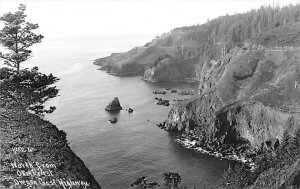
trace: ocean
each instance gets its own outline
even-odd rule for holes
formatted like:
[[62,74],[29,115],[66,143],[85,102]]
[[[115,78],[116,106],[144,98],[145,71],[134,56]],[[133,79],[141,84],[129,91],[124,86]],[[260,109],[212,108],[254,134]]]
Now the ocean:
[[[137,45],[142,45],[149,41],[143,37],[117,38],[106,39],[102,36],[96,36],[88,37],[83,36],[65,39],[45,38],[41,44],[37,44],[33,49],[34,55],[25,66],[39,66],[41,72],[52,73],[61,79],[56,85],[60,90],[58,97],[50,100],[47,104],[56,106],[56,111],[44,117],[66,132],[72,149],[84,162],[101,186],[105,189],[115,189],[130,188],[130,184],[138,177],[147,176],[149,181],[162,182],[162,173],[167,172],[178,172],[181,176],[183,185],[201,188],[205,185],[215,185],[229,165],[228,161],[205,155],[186,149],[176,142],[176,134],[166,132],[158,128],[156,124],[165,120],[169,111],[174,103],[173,99],[184,99],[188,96],[181,96],[175,93],[168,93],[164,95],[154,95],[151,91],[169,88],[180,90],[197,90],[197,84],[172,83],[152,83],[144,81],[139,77],[116,77],[99,70],[93,63],[94,59],[106,56],[114,52],[124,52]],[[114,97],[118,97],[123,108],[131,108],[135,111],[131,114],[125,111],[114,114],[104,111],[105,107]],[[167,107],[156,105],[154,97],[160,97],[170,100],[171,106]],[[111,124],[108,120],[115,116],[119,121],[115,124]]]

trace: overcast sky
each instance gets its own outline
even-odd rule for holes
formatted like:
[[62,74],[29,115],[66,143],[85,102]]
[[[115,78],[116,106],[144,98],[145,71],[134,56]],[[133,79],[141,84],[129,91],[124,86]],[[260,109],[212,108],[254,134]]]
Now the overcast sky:
[[[172,28],[189,25],[201,24],[207,21],[207,19],[212,19],[227,14],[231,14],[243,12],[254,9],[266,4],[273,4],[274,0],[180,0],[158,0],[154,1],[150,0],[85,0],[80,1],[68,0],[0,0],[0,14],[11,11],[16,11],[18,4],[23,3],[27,5],[27,9],[28,21],[39,24],[41,28],[39,32],[48,37],[52,37],[93,36],[97,35],[102,36],[116,35],[123,36],[131,36],[142,35],[154,37],[155,35],[170,31]],[[281,5],[300,2],[300,0],[282,0],[277,2]]]

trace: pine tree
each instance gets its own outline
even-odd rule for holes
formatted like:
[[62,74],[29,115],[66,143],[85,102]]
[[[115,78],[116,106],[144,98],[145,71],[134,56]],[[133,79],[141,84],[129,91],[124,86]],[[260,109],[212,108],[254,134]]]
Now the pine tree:
[[40,43],[43,36],[32,32],[39,27],[38,24],[33,24],[25,21],[26,15],[25,16],[26,5],[20,4],[17,11],[14,13],[9,12],[0,17],[0,21],[4,22],[4,27],[0,31],[0,42],[9,52],[5,53],[0,52],[0,58],[3,59],[5,64],[13,68],[15,68],[18,74],[20,73],[20,64],[30,58],[32,51],[28,49],[36,43]]

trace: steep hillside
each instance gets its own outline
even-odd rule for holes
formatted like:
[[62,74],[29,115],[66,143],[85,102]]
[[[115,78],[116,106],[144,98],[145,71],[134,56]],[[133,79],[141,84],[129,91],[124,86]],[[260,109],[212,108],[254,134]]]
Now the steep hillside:
[[129,76],[142,75],[148,65],[152,64],[160,57],[166,54],[173,57],[179,57],[179,50],[174,47],[136,47],[126,53],[113,53],[111,56],[95,60],[95,64],[101,66],[106,69],[108,73],[119,76]]
[[[291,46],[282,46],[282,41],[274,41],[275,46],[271,47],[264,47],[257,43],[257,37],[254,38],[249,47],[249,41],[247,42],[248,48],[236,48],[224,57],[216,61],[207,61],[202,67],[199,90],[199,97],[184,104],[180,104],[171,111],[169,117],[169,129],[178,129],[177,125],[184,125],[179,127],[179,130],[184,129],[188,130],[198,126],[206,126],[209,131],[205,131],[207,140],[211,140],[215,137],[219,138],[223,134],[229,135],[227,140],[232,140],[231,134],[246,139],[255,147],[272,137],[280,139],[285,129],[278,129],[284,127],[291,129],[287,125],[292,125],[297,129],[297,125],[291,123],[297,123],[300,105],[300,43],[296,43],[300,38],[300,32],[295,38],[295,43]],[[269,133],[263,133],[267,130],[262,129],[262,133],[255,133],[263,125],[269,128],[271,125],[275,131],[268,130]],[[300,23],[288,25],[295,30],[300,27]],[[267,36],[274,32],[268,31],[258,36]],[[289,30],[285,30],[289,39]],[[279,35],[286,35],[282,33]]]
[[[185,131],[189,135],[189,139],[194,140],[196,144],[206,149],[220,152],[224,155],[229,154],[233,154],[246,159],[255,157],[259,153],[266,149],[275,150],[282,142],[286,134],[293,136],[300,130],[300,32],[300,22],[289,24],[261,33],[250,40],[247,40],[243,46],[234,48],[227,54],[216,61],[208,61],[203,64],[200,76],[199,96],[184,103],[180,103],[170,111],[165,130]],[[284,165],[286,170],[292,167],[296,175],[299,169],[298,162],[293,164]],[[282,175],[281,182],[285,182],[287,178]],[[270,170],[270,175],[275,174],[274,171]],[[264,184],[258,181],[257,185]],[[282,167],[278,171],[284,171]],[[265,179],[264,175],[260,176]]]
[[[9,105],[1,106],[0,110],[1,116],[0,136],[1,140],[1,171],[0,188],[85,188],[101,189],[101,188],[82,160],[72,151],[68,144],[65,132],[59,129],[54,125],[27,111],[21,105],[15,104],[13,106]],[[1,104],[7,100],[6,97],[1,96]]]
[[199,77],[198,75],[199,71],[197,70],[200,70],[202,65],[199,59],[199,58],[196,57],[185,59],[180,62],[177,62],[181,60],[178,60],[173,58],[167,55],[167,56],[158,57],[162,59],[157,59],[154,65],[148,67],[144,73],[143,78],[141,79],[154,82],[163,81],[174,81],[193,82],[197,82]]
[[155,82],[158,81],[182,81],[193,82],[198,80],[196,72],[198,67],[199,61],[199,57],[192,53],[192,48],[187,46],[183,47],[177,46],[157,47],[159,46],[152,46],[136,47],[126,53],[115,53],[108,57],[102,58],[95,60],[94,64],[99,65],[109,73],[113,75],[120,76],[135,76],[142,75],[144,80]]
[[[143,79],[154,82],[163,81],[184,81],[188,82],[195,81],[199,81],[199,73],[201,72],[203,61],[207,60],[218,59],[225,53],[227,53],[236,46],[241,46],[245,40],[250,39],[257,34],[263,31],[268,30],[291,23],[300,22],[300,5],[283,7],[283,8],[268,6],[242,14],[228,15],[214,19],[204,24],[187,27],[176,28],[169,32],[157,37],[142,47],[137,47],[125,53],[114,53],[108,57],[100,58],[95,60],[94,64],[98,65],[111,74],[119,76],[143,76]],[[273,40],[281,36],[270,36],[270,38],[258,38],[264,41],[257,41],[264,45],[271,44]],[[292,31],[290,38],[291,41],[296,33]],[[161,57],[168,57],[169,59],[165,60]]]

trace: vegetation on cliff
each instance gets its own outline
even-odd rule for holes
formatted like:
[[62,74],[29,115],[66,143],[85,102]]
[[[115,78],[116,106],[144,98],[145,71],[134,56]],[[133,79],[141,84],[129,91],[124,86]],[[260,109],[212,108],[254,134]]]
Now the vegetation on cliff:
[[234,157],[244,162],[228,170],[220,184],[220,188],[299,188],[300,166],[299,145],[300,115],[300,22],[300,4],[281,7],[277,6],[266,6],[241,14],[223,16],[212,20],[200,25],[176,28],[169,32],[158,36],[143,47],[137,47],[126,53],[112,54],[111,56],[95,60],[95,64],[99,65],[113,74],[122,75],[130,70],[130,75],[142,75],[144,80],[153,81],[187,81],[191,79],[199,81],[199,95],[172,108],[164,128],[165,130],[182,131],[194,148],[201,148],[208,151],[218,151],[214,153],[219,157]]
[[26,16],[25,11],[27,6],[20,4],[17,11],[14,13],[9,12],[0,17],[0,21],[4,22],[4,27],[0,31],[0,43],[9,51],[6,53],[0,52],[0,58],[3,59],[5,64],[11,67],[16,68],[18,74],[20,70],[20,64],[30,58],[32,52],[29,48],[36,43],[40,43],[43,36],[34,33],[33,30],[38,29],[38,24],[33,24],[25,21]]
[[42,119],[44,113],[51,113],[56,109],[52,106],[48,109],[44,107],[44,103],[48,100],[57,96],[58,90],[54,85],[59,79],[51,74],[47,75],[39,72],[37,67],[30,69],[22,69],[19,65],[30,57],[31,52],[28,48],[35,43],[40,42],[42,36],[34,34],[31,30],[36,29],[37,25],[25,22],[25,5],[20,5],[19,10],[14,13],[7,13],[0,19],[6,23],[4,27],[0,32],[0,41],[3,46],[7,48],[8,53],[0,53],[0,56],[10,68],[4,67],[0,68],[0,139],[1,143],[0,152],[0,163],[1,171],[0,188],[101,188],[84,164],[80,158],[75,155],[69,147],[65,132],[59,129],[54,125],[49,122]]
[[203,56],[207,56],[211,59],[215,59],[223,55],[219,48],[226,48],[227,53],[233,47],[241,45],[245,40],[253,38],[257,34],[267,30],[291,23],[298,22],[300,21],[300,5],[291,5],[283,7],[275,6],[264,6],[256,10],[252,10],[248,12],[239,14],[222,16],[207,22],[206,24],[182,27],[173,29],[171,32],[164,34],[151,42],[159,46],[180,45],[187,45],[192,44],[197,47],[196,52]]
[[[158,36],[143,47],[136,47],[125,53],[113,53],[111,56],[95,60],[94,64],[99,65],[113,75],[124,76],[129,76],[142,75],[144,80],[156,82],[161,81],[184,81],[189,82],[198,81],[204,62],[214,59],[218,59],[235,47],[243,45],[245,40],[253,38],[258,34],[264,31],[300,21],[300,4],[296,5],[290,5],[285,7],[273,6],[263,6],[257,10],[253,10],[248,12],[239,14],[222,16],[207,22],[206,24],[176,28],[169,32]],[[266,43],[274,38],[264,39]]]
[[1,95],[8,100],[1,101],[2,105],[6,106],[10,106],[15,103],[22,105],[25,109],[34,113],[41,116],[47,113],[52,113],[55,109],[54,105],[50,107],[46,109],[44,103],[50,99],[56,97],[59,90],[53,84],[60,80],[51,74],[47,75],[39,72],[37,67],[30,69],[20,69],[17,75],[14,69],[7,68],[0,68],[0,74],[1,86],[0,84]]
[[255,158],[255,162],[256,168],[253,170],[251,170],[243,164],[239,164],[232,168],[229,168],[225,173],[219,185],[220,189],[253,188],[259,189],[272,188],[293,188],[295,189],[300,187],[300,130],[295,135],[291,135],[286,132],[282,142],[279,146],[272,150],[268,148],[262,149]]
[[135,187],[137,189],[152,189],[156,188],[167,189],[187,189],[187,187],[181,185],[181,177],[178,173],[172,172],[166,172],[162,174],[163,180],[163,182],[164,183],[160,184],[156,182],[148,182],[148,181],[145,176],[138,178],[131,184],[131,187]]
[[167,123],[166,129],[186,131],[190,140],[194,140],[196,145],[206,149],[220,152],[225,158],[228,154],[247,159],[250,158],[254,164],[250,167],[246,164],[230,169],[226,174],[220,188],[299,188],[299,146],[300,114],[299,110],[300,104],[300,63],[299,35],[300,22],[295,22],[264,31],[243,43],[241,47],[236,47],[219,59],[205,62],[202,67],[199,90],[199,96],[186,102],[180,104],[171,110]]
[[17,11],[14,13],[9,12],[0,17],[0,21],[4,22],[4,26],[0,31],[0,43],[5,49],[5,53],[0,51],[0,59],[4,60],[4,63],[11,68],[1,68],[0,72],[1,86],[1,95],[12,103],[17,103],[21,105],[26,109],[31,111],[38,115],[42,115],[45,113],[52,113],[56,108],[52,106],[46,110],[43,104],[48,100],[57,96],[59,90],[54,86],[51,85],[59,80],[51,74],[50,75],[46,75],[39,72],[37,67],[32,68],[31,70],[21,68],[20,64],[29,59],[32,53],[32,52],[29,48],[36,43],[40,43],[43,36],[34,33],[33,31],[39,27],[38,24],[33,24],[26,21],[26,13],[25,15],[26,5],[20,4]]

